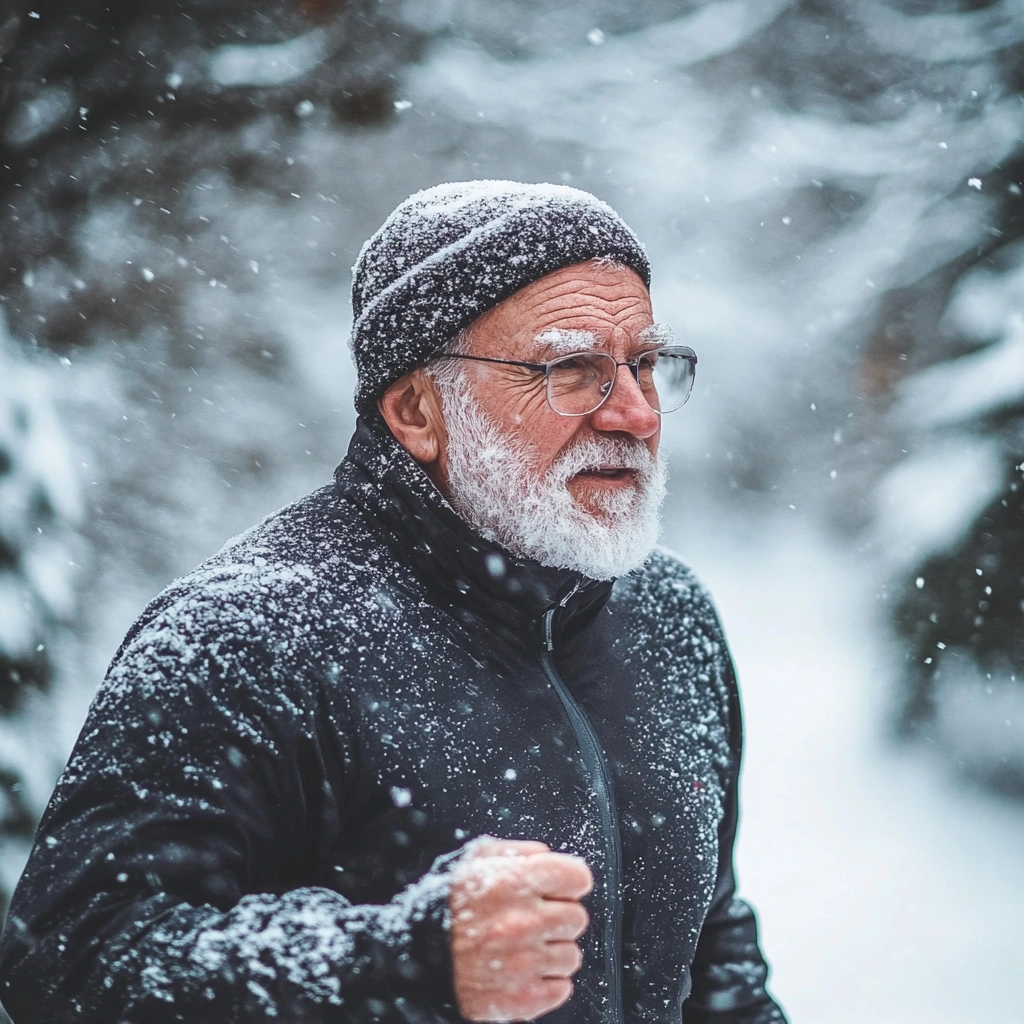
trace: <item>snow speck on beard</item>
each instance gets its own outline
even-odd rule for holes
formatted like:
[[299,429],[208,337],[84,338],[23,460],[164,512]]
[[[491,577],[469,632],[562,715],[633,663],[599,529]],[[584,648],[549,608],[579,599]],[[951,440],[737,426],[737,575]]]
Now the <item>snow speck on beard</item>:
[[[630,443],[619,439],[587,439],[563,452],[549,471],[538,480],[531,470],[530,448],[506,436],[488,419],[470,394],[468,380],[460,368],[449,366],[433,372],[441,394],[448,434],[449,485],[455,507],[464,518],[489,539],[494,540],[519,557],[531,558],[543,564],[578,571],[593,579],[611,579],[628,574],[645,563],[657,542],[660,526],[660,512],[666,489],[666,470],[661,459],[652,458],[643,442]],[[601,518],[579,508],[565,485],[577,473],[609,460],[638,471],[638,488],[621,490],[603,497]]]

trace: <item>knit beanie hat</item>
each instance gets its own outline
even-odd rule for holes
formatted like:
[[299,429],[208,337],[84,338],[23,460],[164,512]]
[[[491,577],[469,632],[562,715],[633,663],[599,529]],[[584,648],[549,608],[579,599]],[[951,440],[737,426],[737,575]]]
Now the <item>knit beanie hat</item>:
[[363,415],[373,410],[380,394],[393,382],[430,359],[481,314],[526,285],[555,270],[595,258],[611,258],[635,270],[649,287],[650,264],[639,240],[610,206],[585,191],[559,185],[482,180],[439,185],[416,193],[400,204],[363,247],[353,269],[353,323],[351,343],[358,374],[356,407]]

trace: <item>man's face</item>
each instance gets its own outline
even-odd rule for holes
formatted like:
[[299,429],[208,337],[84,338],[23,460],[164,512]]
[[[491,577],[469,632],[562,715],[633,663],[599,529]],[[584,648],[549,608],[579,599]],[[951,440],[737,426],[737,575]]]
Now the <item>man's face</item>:
[[[472,326],[470,355],[541,363],[567,352],[585,349],[610,353],[620,363],[653,346],[640,335],[653,324],[650,296],[640,277],[632,269],[592,261],[557,270],[530,284],[482,315]],[[617,440],[629,447],[644,446],[652,462],[657,454],[660,435],[660,416],[652,410],[628,368],[620,367],[611,395],[598,410],[584,416],[560,416],[548,405],[544,376],[509,365],[460,361],[472,398],[486,417],[511,441],[520,445],[529,473],[541,481],[567,452],[591,440]],[[641,484],[641,473],[604,443],[600,464],[573,473],[565,485],[577,508],[598,519],[605,517],[609,504],[621,506]],[[448,490],[449,460],[445,449],[438,466],[441,488]]]
[[[610,395],[599,408],[584,416],[561,416],[548,404],[545,374],[527,368],[472,360],[440,360],[430,372],[440,397],[439,457],[427,470],[451,503],[470,524],[514,554],[602,580],[626,574],[645,562],[657,539],[660,507],[664,494],[664,467],[656,460],[661,418],[650,408],[629,369],[621,367]],[[652,326],[649,296],[639,277],[629,269],[589,262],[552,273],[494,308],[473,324],[467,355],[538,363],[577,351],[606,351],[622,363],[657,344],[645,330]]]

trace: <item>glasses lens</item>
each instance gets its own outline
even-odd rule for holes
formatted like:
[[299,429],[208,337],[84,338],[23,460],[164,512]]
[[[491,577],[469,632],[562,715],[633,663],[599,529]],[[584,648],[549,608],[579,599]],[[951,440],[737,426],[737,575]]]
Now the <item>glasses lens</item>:
[[[613,386],[618,368],[614,357],[604,353],[575,353],[555,360],[548,364],[547,391],[549,404],[557,414],[569,416],[586,415],[600,406]],[[643,393],[652,408],[663,414],[677,410],[687,402],[693,386],[696,358],[691,350],[683,346],[667,346],[647,352],[638,360],[637,379]]]
[[695,375],[695,358],[690,350],[680,347],[665,347],[646,354],[641,358],[638,368],[639,383],[652,408],[664,414],[678,410],[685,404],[691,393]]
[[599,353],[576,353],[550,362],[547,383],[549,403],[554,411],[562,415],[585,415],[599,407],[612,386],[616,370],[615,361],[610,355]]

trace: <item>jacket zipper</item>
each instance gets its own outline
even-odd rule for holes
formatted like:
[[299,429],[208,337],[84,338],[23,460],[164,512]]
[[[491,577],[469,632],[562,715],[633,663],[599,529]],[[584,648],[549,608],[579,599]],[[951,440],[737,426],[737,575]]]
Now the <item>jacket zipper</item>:
[[545,613],[543,620],[544,643],[539,655],[542,669],[562,703],[574,732],[598,802],[607,862],[609,913],[603,930],[605,969],[608,977],[609,997],[614,1023],[624,1024],[624,1012],[621,987],[621,954],[622,932],[621,879],[622,851],[610,771],[598,738],[592,724],[562,679],[554,663],[553,621],[555,607]]

